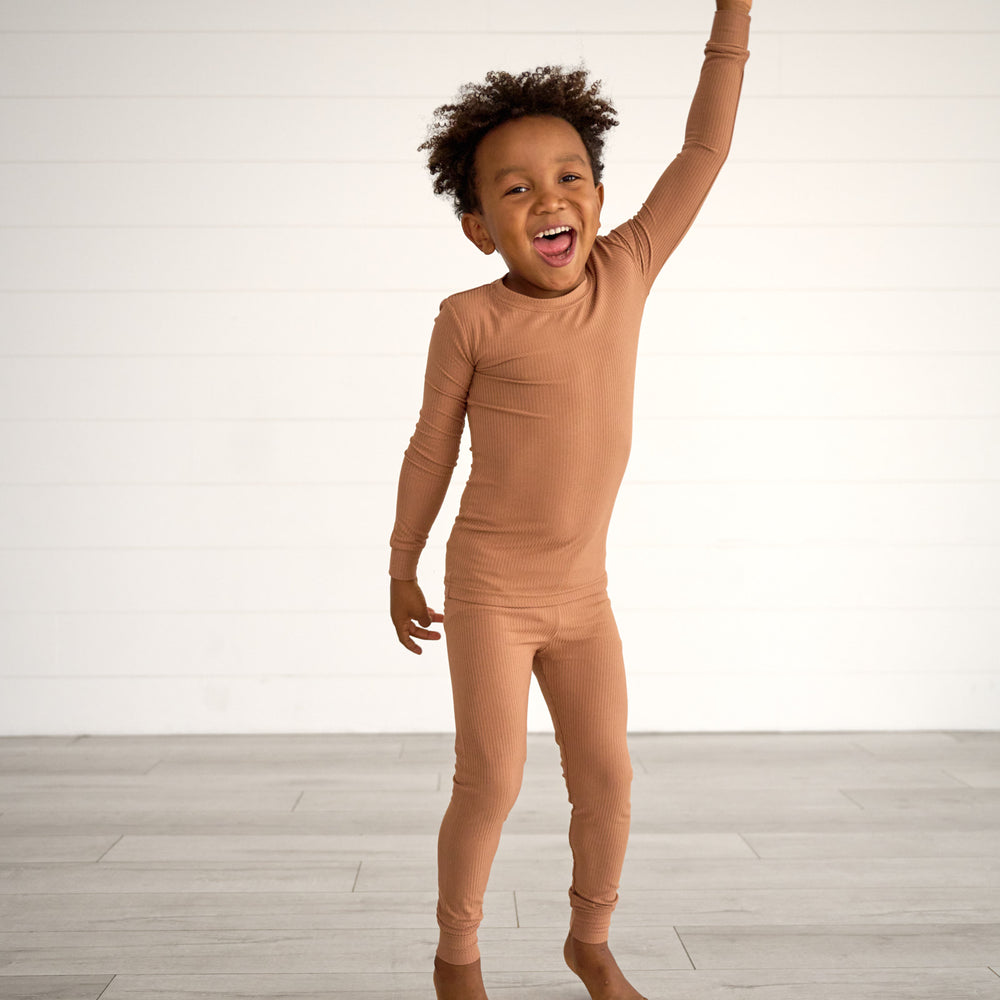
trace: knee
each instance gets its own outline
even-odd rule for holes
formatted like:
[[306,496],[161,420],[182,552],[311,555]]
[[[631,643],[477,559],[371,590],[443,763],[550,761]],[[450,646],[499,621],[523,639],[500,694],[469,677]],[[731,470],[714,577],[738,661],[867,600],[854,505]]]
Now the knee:
[[633,773],[630,761],[627,754],[623,761],[619,761],[617,767],[609,768],[603,777],[603,785],[606,797],[611,801],[617,804],[629,805],[631,795],[631,786]]
[[455,792],[475,801],[477,811],[485,813],[502,822],[507,816],[516,802],[522,782],[524,759],[505,763],[485,758],[459,761],[454,780]]
[[571,797],[576,805],[577,799],[587,798],[593,801],[600,801],[613,807],[627,807],[630,801],[633,772],[628,751],[624,750],[590,759],[581,769],[581,779],[573,782],[576,788],[571,790]]

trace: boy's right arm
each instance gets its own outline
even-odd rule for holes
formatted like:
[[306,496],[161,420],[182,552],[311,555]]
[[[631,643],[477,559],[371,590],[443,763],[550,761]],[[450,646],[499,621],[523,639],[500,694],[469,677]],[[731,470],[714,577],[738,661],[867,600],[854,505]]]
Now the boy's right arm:
[[417,564],[430,530],[445,497],[458,456],[465,421],[466,403],[474,369],[470,351],[461,327],[452,309],[443,304],[434,326],[429,349],[420,417],[403,459],[397,494],[396,518],[390,541],[390,614],[399,641],[415,654],[421,651],[414,638],[437,639],[440,633],[427,631],[426,627],[443,618],[427,606],[416,579]]

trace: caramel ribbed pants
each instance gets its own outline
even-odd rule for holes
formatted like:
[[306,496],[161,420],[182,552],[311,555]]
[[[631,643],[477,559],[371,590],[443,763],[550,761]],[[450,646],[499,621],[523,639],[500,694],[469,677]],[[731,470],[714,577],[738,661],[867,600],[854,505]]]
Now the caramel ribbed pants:
[[456,764],[452,797],[441,826],[438,845],[439,897],[437,916],[440,929],[438,956],[451,964],[467,964],[479,958],[477,934],[487,882],[503,824],[519,793],[526,753],[528,691],[534,672],[552,717],[571,805],[569,839],[574,862],[570,894],[572,934],[579,940],[597,944],[606,941],[628,838],[632,771],[626,742],[627,702],[621,642],[608,597],[603,593],[553,606],[521,608],[494,607],[446,598],[444,618],[456,720]]

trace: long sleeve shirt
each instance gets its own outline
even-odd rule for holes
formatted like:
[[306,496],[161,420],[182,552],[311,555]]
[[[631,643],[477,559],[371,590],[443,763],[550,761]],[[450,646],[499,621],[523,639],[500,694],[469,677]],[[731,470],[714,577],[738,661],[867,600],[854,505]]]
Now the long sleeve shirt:
[[645,300],[656,276],[691,225],[729,152],[746,59],[750,17],[737,12],[717,12],[688,119],[684,144],[635,216],[594,242],[582,283],[564,296],[538,299],[509,290],[500,280],[445,298],[431,335],[420,418],[405,454],[398,486],[396,519],[391,538],[390,576],[414,579],[418,560],[451,480],[466,419],[471,432],[472,467],[447,546],[445,596],[477,603],[515,607],[557,604],[604,590],[606,539],[612,511],[629,456],[638,336]]

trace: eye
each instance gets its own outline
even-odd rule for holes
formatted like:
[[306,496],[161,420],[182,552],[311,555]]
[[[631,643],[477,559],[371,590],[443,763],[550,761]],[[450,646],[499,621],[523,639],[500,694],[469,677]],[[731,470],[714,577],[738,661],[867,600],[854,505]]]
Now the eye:
[[518,185],[508,189],[505,193],[506,195],[519,194],[528,190],[526,186],[522,185]]
[[582,179],[580,176],[573,173],[562,175],[561,182],[570,182]]

